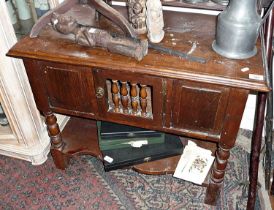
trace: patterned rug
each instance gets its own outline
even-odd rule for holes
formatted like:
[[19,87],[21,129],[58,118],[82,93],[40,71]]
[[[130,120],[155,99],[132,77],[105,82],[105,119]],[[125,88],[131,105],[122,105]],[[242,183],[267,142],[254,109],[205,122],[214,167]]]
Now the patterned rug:
[[[231,209],[235,209],[239,210],[246,209],[247,195],[248,165],[248,153],[237,145],[231,152],[231,156],[225,178],[224,187],[221,192],[220,198],[216,207],[214,207],[203,204],[205,192],[205,188],[174,178],[170,175],[153,176],[140,174],[129,169],[104,172],[101,162],[92,157],[86,156],[78,157],[73,159],[69,168],[65,171],[57,170],[54,166],[52,159],[50,157],[46,163],[40,166],[33,166],[28,162],[2,156],[0,156],[0,209],[39,209],[43,210],[50,209],[101,209],[105,210],[110,209],[114,210],[119,209],[133,210],[134,209],[185,209],[189,210],[200,209]],[[257,205],[256,209],[261,209],[257,198]]]

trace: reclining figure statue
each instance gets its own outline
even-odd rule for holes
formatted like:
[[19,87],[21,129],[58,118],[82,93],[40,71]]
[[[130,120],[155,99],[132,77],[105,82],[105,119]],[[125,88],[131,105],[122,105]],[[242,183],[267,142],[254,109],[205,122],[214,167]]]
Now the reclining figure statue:
[[76,43],[87,46],[96,47],[101,47],[106,49],[111,52],[127,56],[132,57],[139,61],[143,59],[143,57],[147,54],[148,50],[148,40],[139,40],[131,38],[123,37],[112,36],[108,31],[93,27],[80,25],[73,17],[63,14],[52,13],[51,24],[55,30],[63,34],[74,34]]

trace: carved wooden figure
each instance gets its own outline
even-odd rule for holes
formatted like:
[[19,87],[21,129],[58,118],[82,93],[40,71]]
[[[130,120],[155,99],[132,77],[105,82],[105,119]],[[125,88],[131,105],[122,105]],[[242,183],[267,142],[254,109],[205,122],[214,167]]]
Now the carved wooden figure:
[[146,21],[146,0],[128,0],[128,12],[129,20],[135,29],[138,34],[143,34],[147,32]]
[[81,26],[73,17],[61,14],[53,13],[51,21],[54,29],[59,32],[63,34],[75,34],[75,40],[78,44],[94,47],[101,47],[106,49],[111,52],[116,53],[123,55],[132,57],[139,61],[147,54],[148,49],[148,45],[147,40],[140,40],[132,39],[124,37],[114,37],[108,32],[104,30],[98,28]]
[[[195,51],[195,55],[203,57],[207,60],[206,64],[199,62],[184,62],[178,57],[167,55],[161,55],[152,49],[147,58],[140,62],[115,54],[111,56],[106,52],[99,49],[92,49],[73,43],[68,44],[67,40],[59,36],[51,37],[55,33],[51,27],[45,27],[38,38],[24,37],[9,51],[8,55],[23,59],[38,109],[45,115],[50,138],[52,143],[51,152],[57,167],[64,169],[70,156],[78,154],[90,154],[102,159],[97,137],[96,120],[100,120],[118,123],[171,133],[197,139],[201,144],[212,143],[218,146],[215,156],[215,162],[211,170],[210,182],[208,186],[205,198],[205,202],[212,205],[217,201],[219,189],[222,185],[230,150],[234,146],[249,92],[258,92],[258,109],[252,143],[249,196],[247,209],[253,209],[256,195],[257,176],[266,97],[269,89],[266,81],[251,79],[249,73],[241,71],[242,67],[252,67],[252,73],[258,75],[264,75],[260,44],[258,43],[258,54],[251,59],[243,60],[230,60],[223,58],[211,50],[211,44],[216,26],[216,18],[212,16],[197,14],[165,12],[166,26],[174,30],[184,27],[184,22],[178,20],[192,23],[190,32],[184,33],[176,33],[177,42],[176,49],[188,49],[190,44],[186,41],[194,38],[199,40],[199,46]],[[149,173],[162,173],[167,171],[172,172],[170,158],[147,164]],[[113,103],[125,108],[125,81],[131,87],[127,89],[128,95],[129,114],[117,112],[110,108],[108,101],[114,100],[112,93],[122,95]],[[73,116],[61,133],[55,118],[53,112]],[[92,38],[92,33],[85,34],[90,28],[84,27],[77,39],[87,44]],[[162,46],[167,47],[172,38],[168,35]],[[179,159],[172,159],[174,164]],[[105,91],[106,81],[108,86]],[[142,117],[142,112],[147,114]]]
[[164,34],[165,34],[163,29],[164,25],[163,14],[161,1],[159,0],[147,0],[146,4],[147,10],[147,17],[146,21],[148,32],[147,37],[148,35],[149,40],[154,43],[159,43],[164,38]]

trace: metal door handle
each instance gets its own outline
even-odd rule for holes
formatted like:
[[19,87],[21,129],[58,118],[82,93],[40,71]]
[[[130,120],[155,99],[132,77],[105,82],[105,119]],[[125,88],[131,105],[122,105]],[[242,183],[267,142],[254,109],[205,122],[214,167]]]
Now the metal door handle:
[[104,95],[104,88],[100,87],[97,87],[96,92],[96,97],[98,98],[102,98]]

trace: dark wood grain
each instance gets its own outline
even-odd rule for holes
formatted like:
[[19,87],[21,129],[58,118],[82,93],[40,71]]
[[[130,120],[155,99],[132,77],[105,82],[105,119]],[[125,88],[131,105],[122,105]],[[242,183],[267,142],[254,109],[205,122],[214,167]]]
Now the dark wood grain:
[[42,76],[43,74],[40,73],[40,67],[38,61],[37,61],[30,59],[24,59],[24,63],[25,67],[27,70],[26,72],[28,76],[32,90],[36,90],[32,92],[34,93],[33,94],[35,99],[36,104],[40,111],[45,113],[51,111],[49,106],[48,101],[47,93],[43,86],[41,85],[41,81],[43,81]]
[[212,133],[218,135],[223,127],[222,123],[223,121],[227,103],[229,93],[229,89],[223,87],[192,82],[185,81],[181,81],[177,80],[174,85],[173,100],[172,117],[172,121],[173,127],[178,128],[183,128],[188,129],[192,131],[198,130],[202,132]]
[[[97,68],[94,72],[95,78],[95,87],[104,87],[106,91],[106,80],[110,79],[115,80],[127,81],[131,86],[131,93],[130,93],[133,98],[138,96],[134,86],[137,84],[145,84],[148,86],[152,87],[153,94],[152,99],[152,111],[153,115],[152,117],[138,116],[122,113],[108,112],[108,102],[106,93],[103,98],[97,99],[98,105],[100,109],[100,117],[105,120],[115,121],[119,121],[120,123],[135,126],[144,126],[145,128],[152,127],[156,128],[162,127],[161,118],[162,120],[162,108],[163,104],[162,95],[162,87],[161,78],[155,77],[130,72],[134,69],[129,68],[127,74],[123,74],[123,72],[118,71],[114,71],[111,69],[101,69]],[[135,107],[132,112],[135,112]],[[134,107],[136,105],[131,105]],[[136,108],[137,110],[137,103]]]
[[46,112],[44,113],[45,117],[45,122],[48,130],[48,134],[50,138],[51,142],[51,154],[53,158],[55,164],[57,168],[61,169],[65,169],[67,167],[68,163],[68,161],[67,154],[63,151],[66,144],[62,139],[62,135],[60,131],[56,116],[50,111],[51,112]]
[[[147,56],[140,62],[134,60],[134,59],[120,55],[110,53],[105,50],[97,48],[91,48],[78,45],[57,34],[52,29],[48,28],[40,34],[39,38],[24,38],[11,49],[8,54],[11,56],[53,61],[95,67],[117,69],[123,72],[128,72],[131,68],[140,73],[150,75],[154,75],[177,79],[183,79],[223,85],[234,87],[239,87],[253,90],[268,91],[268,88],[264,81],[260,81],[249,79],[249,74],[264,75],[261,69],[261,65],[262,61],[260,48],[258,42],[258,51],[257,55],[249,59],[243,60],[233,60],[221,57],[212,50],[211,45],[214,39],[215,29],[215,16],[204,15],[170,12],[165,12],[165,28],[166,32],[165,37],[160,45],[185,52],[189,51],[195,41],[198,43],[197,48],[192,54],[196,56],[206,58],[207,64],[196,63],[181,59],[177,57],[162,54],[154,50],[150,50]],[[240,70],[247,67],[251,70],[244,72]]]
[[[230,150],[234,146],[249,91],[259,91],[259,113],[252,145],[253,150],[250,186],[250,194],[248,205],[252,210],[256,191],[258,156],[266,93],[270,90],[265,80],[259,41],[257,55],[249,59],[243,60],[233,60],[224,58],[214,52],[211,48],[215,33],[216,17],[204,15],[188,14],[173,12],[164,12],[166,36],[160,45],[185,52],[189,51],[196,42],[196,48],[192,55],[205,58],[207,62],[203,64],[160,53],[154,50],[150,50],[147,56],[139,62],[129,57],[110,53],[103,49],[84,46],[74,43],[70,36],[64,36],[57,33],[49,27],[45,27],[37,38],[23,38],[8,52],[9,56],[23,58],[26,69],[38,108],[46,117],[47,125],[52,144],[52,153],[57,167],[63,169],[67,166],[68,159],[76,154],[90,154],[102,159],[98,143],[95,120],[101,120],[151,129],[195,138],[203,143],[210,141],[218,145],[215,155],[216,159],[211,171],[210,183],[208,187],[205,202],[213,205],[216,201],[223,181]],[[172,172],[176,158],[158,162],[149,164],[135,169],[149,173]],[[61,134],[53,112],[74,116]],[[105,18],[100,18],[100,24],[102,28],[115,32],[121,32],[117,27],[113,26]],[[111,80],[113,85],[112,92],[116,106],[115,112],[110,106],[108,85]],[[263,80],[250,79],[250,74],[263,76]],[[127,103],[133,111],[128,113],[123,111]],[[147,115],[151,103],[151,116]],[[130,90],[126,89],[125,82],[129,84]],[[126,98],[126,93],[130,96],[126,99],[121,99],[121,95]],[[132,98],[136,98],[136,106],[132,102]],[[138,108],[144,112],[138,115]],[[241,70],[249,67],[248,71]]]
[[164,79],[162,80],[162,84],[163,102],[163,115],[162,119],[163,123],[163,127],[168,127],[166,128],[173,127],[173,125],[171,120],[171,116],[172,110],[171,112],[172,102],[172,98],[173,84],[173,80],[171,79]]
[[76,154],[87,154],[92,155],[102,160],[102,155],[99,146],[98,141],[97,128],[96,121],[87,119],[72,117],[68,123],[67,124],[62,133],[62,137],[66,143],[65,147],[63,151],[63,152],[67,154],[71,157]]
[[[215,159],[211,172],[211,177],[210,184],[207,190],[205,199],[205,203],[212,205],[215,205],[217,201],[217,195],[222,182],[223,182],[225,172],[227,164],[230,154],[230,149],[234,146],[239,128],[243,113],[248,94],[248,91],[239,89],[232,88],[229,95],[225,118],[223,120],[223,124],[220,141],[218,145],[218,148],[216,152]],[[216,196],[211,196],[215,193]]]
[[[69,160],[75,155],[86,154],[92,155],[102,160],[102,155],[99,146],[98,142],[96,121],[92,120],[77,118],[74,117],[69,120],[61,134],[58,135],[62,135],[62,140],[55,143],[55,142],[52,143],[51,153],[53,157],[56,167],[63,170],[68,167]],[[63,149],[60,149],[61,145]],[[56,143],[59,143],[59,148],[58,145]]]
[[175,156],[158,160],[141,164],[135,165],[132,168],[138,172],[147,174],[156,175],[166,174],[170,174],[174,173],[175,170],[178,162],[181,156],[182,155],[179,155]]
[[91,99],[95,98],[95,94],[92,72],[87,68],[77,66],[62,64],[40,62],[39,65],[41,69],[43,82],[39,85],[44,85],[48,95],[49,105],[53,108],[59,108],[67,110],[72,110],[89,113],[95,114],[97,111],[97,103]]

